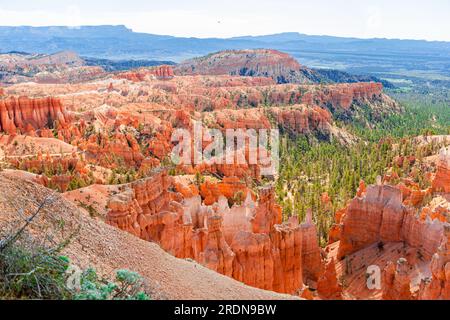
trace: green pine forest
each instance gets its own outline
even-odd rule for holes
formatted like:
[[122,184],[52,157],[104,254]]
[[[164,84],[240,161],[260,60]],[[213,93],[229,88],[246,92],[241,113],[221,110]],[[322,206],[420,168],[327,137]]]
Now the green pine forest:
[[[436,153],[443,146],[435,145],[430,145],[420,148],[411,142],[412,138],[419,135],[429,135],[450,134],[450,106],[448,97],[440,95],[418,95],[411,93],[397,93],[390,93],[403,107],[404,113],[396,115],[392,115],[377,123],[371,123],[372,128],[368,129],[367,125],[358,123],[346,124],[339,124],[359,138],[355,145],[345,146],[336,141],[318,141],[312,137],[300,136],[294,139],[283,135],[280,147],[281,158],[279,178],[276,183],[276,189],[278,200],[283,208],[284,219],[297,214],[300,219],[304,219],[307,209],[311,207],[318,229],[321,246],[327,245],[328,232],[334,221],[334,213],[345,206],[348,201],[354,197],[362,178],[367,185],[375,183],[377,176],[383,176],[390,167],[401,177],[410,173],[409,163],[405,162],[405,167],[399,168],[392,162],[396,156],[406,156],[413,155],[419,159]],[[332,202],[328,204],[322,203],[321,195],[327,192]],[[418,174],[416,180],[422,187],[426,187],[425,183]]]

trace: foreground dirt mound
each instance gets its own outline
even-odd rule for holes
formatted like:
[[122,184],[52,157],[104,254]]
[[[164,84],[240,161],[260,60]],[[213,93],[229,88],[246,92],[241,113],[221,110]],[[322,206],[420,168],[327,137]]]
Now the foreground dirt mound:
[[[68,237],[75,232],[75,237],[64,252],[74,263],[83,268],[94,267],[102,274],[111,275],[114,270],[125,268],[140,273],[155,289],[159,296],[170,299],[276,299],[292,297],[252,288],[207,269],[193,262],[177,259],[164,252],[159,246],[153,243],[141,240],[131,235],[89,217],[59,195],[55,195],[57,199],[53,204],[49,205],[27,230],[27,235],[37,239],[47,239],[50,234],[53,242],[59,242]],[[20,220],[17,210],[21,208],[31,212],[36,209],[38,203],[53,192],[32,182],[9,178],[0,173],[0,232],[2,236]]]

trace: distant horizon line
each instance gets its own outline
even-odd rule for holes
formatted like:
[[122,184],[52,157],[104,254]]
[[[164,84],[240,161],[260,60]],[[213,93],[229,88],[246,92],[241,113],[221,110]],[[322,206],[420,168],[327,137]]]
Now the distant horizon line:
[[101,24],[97,25],[82,25],[78,26],[60,25],[32,26],[34,25],[0,25],[0,28],[58,28],[77,29],[84,28],[107,27],[122,27],[133,33],[146,34],[150,35],[171,37],[175,38],[198,39],[209,39],[232,40],[243,38],[252,37],[254,38],[268,36],[274,36],[288,34],[294,34],[302,36],[315,37],[326,37],[346,39],[365,40],[381,40],[404,41],[434,42],[441,43],[449,43],[450,40],[432,40],[424,39],[402,38],[371,37],[342,36],[325,34],[308,34],[297,31],[288,31],[266,34],[258,34],[252,35],[250,34],[238,35],[230,37],[208,37],[188,36],[184,36],[165,34],[160,34],[140,31],[136,31],[124,24]]

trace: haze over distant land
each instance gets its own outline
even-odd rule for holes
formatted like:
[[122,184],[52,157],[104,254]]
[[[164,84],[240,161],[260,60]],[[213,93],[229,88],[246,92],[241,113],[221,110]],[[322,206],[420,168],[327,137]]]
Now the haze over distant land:
[[417,40],[371,39],[346,38],[327,36],[311,36],[295,32],[258,36],[243,36],[224,39],[220,38],[190,38],[140,33],[135,32],[123,25],[105,25],[103,26],[61,27],[0,27],[0,52],[18,51],[33,53],[51,53],[68,50],[76,52],[82,56],[112,59],[135,59],[158,60],[179,62],[186,59],[208,54],[222,50],[264,48],[276,49],[293,55],[300,63],[309,67],[335,69],[342,70],[356,74],[369,74],[390,79],[401,79],[414,77],[429,80],[450,81],[450,42],[433,42]]
[[59,25],[79,26],[84,25],[100,25],[123,24],[138,32],[158,34],[168,34],[181,37],[193,37],[206,38],[213,37],[226,38],[244,35],[260,35],[293,31],[309,34],[327,35],[362,38],[390,38],[440,40],[450,41],[450,29],[448,15],[450,4],[447,0],[430,0],[425,2],[420,0],[366,0],[362,1],[352,0],[341,1],[327,0],[244,0],[230,0],[225,3],[219,1],[197,0],[184,1],[180,0],[159,1],[137,0],[122,1],[116,0],[95,0],[60,1],[50,0],[37,1],[18,0],[0,3],[0,24],[5,25],[29,25],[36,26]]

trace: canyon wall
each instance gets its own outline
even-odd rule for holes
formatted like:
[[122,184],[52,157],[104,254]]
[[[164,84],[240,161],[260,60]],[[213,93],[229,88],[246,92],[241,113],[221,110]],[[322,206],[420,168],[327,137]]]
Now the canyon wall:
[[306,93],[302,98],[302,102],[309,105],[329,106],[330,104],[334,108],[340,107],[347,111],[353,103],[356,102],[361,103],[365,101],[369,101],[382,98],[383,88],[383,84],[374,82],[372,83],[359,83],[343,84],[329,85],[322,89],[318,88]]
[[446,223],[443,236],[438,251],[433,256],[431,263],[431,278],[427,278],[421,281],[419,295],[419,299],[426,300],[450,300],[450,225]]
[[117,74],[115,78],[121,79],[125,79],[134,82],[141,82],[146,81],[148,77],[154,77],[159,80],[169,80],[174,78],[174,72],[172,66],[166,65],[159,66],[150,68],[144,68],[138,69],[131,71],[122,72]]
[[432,187],[435,192],[439,192],[450,193],[450,148],[444,148],[440,153],[438,162],[436,175],[434,181],[433,179]]
[[58,126],[64,127],[71,119],[59,99],[51,97],[31,99],[26,97],[12,97],[0,100],[0,132],[2,131],[12,135],[19,133],[33,134],[36,130]]
[[295,135],[317,133],[330,134],[331,129],[330,128],[332,121],[332,115],[328,110],[317,107],[308,107],[304,105],[299,105],[295,106],[282,108],[271,108],[269,112],[272,114],[279,126],[288,132]]
[[182,62],[176,68],[176,73],[182,75],[230,75],[235,76],[270,77],[278,83],[310,83],[310,80],[299,71],[303,68],[291,55],[274,50],[265,49],[259,49],[255,50],[232,50],[215,53],[204,57],[196,58]]
[[419,249],[423,256],[430,258],[437,251],[444,229],[444,225],[441,221],[428,218],[424,220],[417,218],[417,212],[413,208],[405,207],[402,202],[402,194],[400,189],[396,187],[387,185],[374,185],[368,187],[366,192],[360,198],[358,196],[351,201],[340,221],[340,243],[338,256],[339,260],[348,255],[377,242],[399,242],[403,241],[412,247]]
[[[179,186],[174,189],[175,185],[165,170],[158,170],[150,177],[124,186],[122,192],[112,197],[108,204],[109,210],[106,222],[145,240],[157,242],[165,250],[179,258],[190,258],[213,270],[255,287],[278,292],[294,294],[299,293],[303,288],[303,264],[308,268],[307,277],[321,269],[320,249],[310,221],[301,226],[295,218],[282,225],[281,209],[275,202],[275,196],[273,187],[262,188],[259,192],[259,200],[255,202],[251,192],[247,192],[245,200],[242,204],[236,204],[230,207],[227,198],[220,191],[228,192],[224,184],[207,196],[210,204],[218,195],[218,200],[211,205],[204,205],[200,196],[184,188],[184,193],[193,197],[183,198],[182,194],[170,190],[182,190]],[[233,180],[229,179],[224,182],[229,185]],[[241,188],[236,188],[237,192],[242,192]]]

